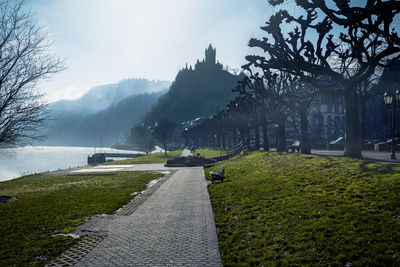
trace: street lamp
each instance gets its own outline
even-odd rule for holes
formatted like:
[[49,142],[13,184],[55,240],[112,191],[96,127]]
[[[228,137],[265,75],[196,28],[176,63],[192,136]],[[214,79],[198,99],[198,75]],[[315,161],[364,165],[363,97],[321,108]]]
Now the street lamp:
[[395,160],[396,159],[395,150],[395,119],[397,104],[400,103],[400,90],[397,90],[394,94],[390,92],[386,92],[384,95],[384,101],[388,108],[392,110],[392,138],[391,155],[391,159]]

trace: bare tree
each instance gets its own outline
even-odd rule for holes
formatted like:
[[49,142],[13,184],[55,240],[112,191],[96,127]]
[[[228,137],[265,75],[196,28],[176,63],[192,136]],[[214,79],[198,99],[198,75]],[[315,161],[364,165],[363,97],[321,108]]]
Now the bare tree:
[[38,26],[33,13],[24,10],[24,5],[25,1],[21,0],[15,1],[0,0],[0,144],[19,144],[28,143],[33,140],[40,138],[37,133],[38,128],[44,124],[46,116],[45,105],[41,95],[34,89],[40,80],[47,79],[53,74],[58,72],[64,69],[64,61],[54,57],[50,52],[51,44],[49,41],[48,35],[41,26]]
[[[281,71],[277,73],[273,73],[268,70],[263,70],[263,74],[254,73],[250,66],[253,63],[250,63],[241,67],[248,72],[249,76],[244,78],[235,89],[240,95],[242,99],[248,99],[248,101],[252,107],[253,124],[257,124],[262,123],[261,119],[264,119],[265,124],[268,117],[277,124],[278,135],[277,151],[287,151],[286,136],[286,121],[290,111],[288,107],[288,93],[290,86],[290,75]],[[259,115],[257,111],[265,111],[264,118],[257,116]]]
[[167,156],[167,145],[170,140],[172,137],[175,126],[175,124],[168,119],[166,118],[162,118],[156,122],[153,131],[154,137],[159,141],[161,142],[165,151],[165,156]]

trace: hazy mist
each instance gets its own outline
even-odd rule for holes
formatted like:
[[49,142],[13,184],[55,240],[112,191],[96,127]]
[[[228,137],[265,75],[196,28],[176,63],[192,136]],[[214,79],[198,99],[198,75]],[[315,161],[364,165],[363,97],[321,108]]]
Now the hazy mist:
[[233,68],[239,68],[245,62],[244,56],[251,51],[247,46],[250,37],[259,36],[262,32],[259,28],[266,20],[272,11],[265,0],[240,1],[224,0],[217,1],[207,0],[200,1],[188,0],[179,0],[161,1],[157,0],[139,1],[118,0],[114,1],[100,0],[73,1],[69,0],[39,0],[30,2],[32,10],[36,12],[40,22],[46,26],[51,35],[56,53],[67,60],[68,69],[57,75],[49,82],[44,83],[40,87],[48,94],[47,99],[53,101],[65,98],[74,99],[82,95],[93,86],[116,82],[128,77],[168,80],[172,81],[178,70],[187,63],[194,64],[197,59],[202,57],[204,49],[210,42],[218,49],[218,60]]

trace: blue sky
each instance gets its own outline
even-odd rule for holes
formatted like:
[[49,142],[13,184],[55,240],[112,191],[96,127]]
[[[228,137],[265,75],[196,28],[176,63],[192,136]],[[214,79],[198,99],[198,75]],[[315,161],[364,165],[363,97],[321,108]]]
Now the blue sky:
[[255,51],[247,47],[249,38],[263,36],[260,28],[270,16],[273,10],[266,0],[118,0],[32,0],[26,3],[36,14],[40,23],[44,25],[49,33],[54,44],[54,52],[59,56],[67,59],[68,69],[52,77],[50,81],[40,84],[40,89],[47,94],[46,98],[50,101],[66,98],[71,99],[79,97],[93,86],[117,82],[123,78],[138,77],[152,79],[173,80],[176,74],[186,63],[193,64],[204,57],[204,50],[211,42],[217,49],[217,58],[220,62],[233,68],[239,68],[245,61],[244,56]]

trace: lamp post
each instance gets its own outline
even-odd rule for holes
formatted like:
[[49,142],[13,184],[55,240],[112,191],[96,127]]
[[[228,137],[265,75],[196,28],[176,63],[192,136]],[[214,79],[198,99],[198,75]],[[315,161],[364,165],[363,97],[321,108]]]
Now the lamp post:
[[400,101],[400,90],[397,90],[394,94],[390,92],[386,92],[384,95],[384,101],[388,108],[392,110],[392,136],[391,155],[391,159],[395,160],[396,159],[395,150],[395,125],[396,117],[395,119],[397,105]]

